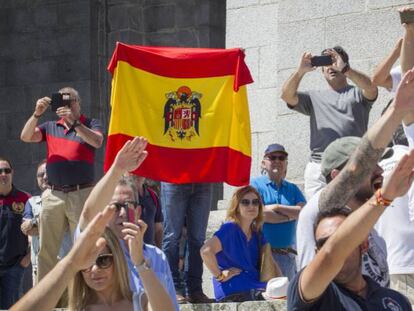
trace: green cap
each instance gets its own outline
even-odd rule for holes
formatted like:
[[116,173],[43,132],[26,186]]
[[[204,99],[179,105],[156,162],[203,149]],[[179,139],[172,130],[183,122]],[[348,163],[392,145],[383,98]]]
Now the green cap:
[[[347,137],[339,138],[331,143],[325,150],[322,156],[321,167],[321,172],[324,177],[328,176],[332,170],[340,167],[347,162],[361,141],[360,137],[349,136]],[[391,157],[394,151],[390,148],[387,148],[384,152],[381,159],[385,159]]]

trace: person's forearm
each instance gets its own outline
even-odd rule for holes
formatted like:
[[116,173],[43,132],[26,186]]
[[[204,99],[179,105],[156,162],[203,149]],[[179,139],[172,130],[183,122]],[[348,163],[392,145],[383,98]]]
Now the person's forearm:
[[159,228],[156,222],[155,227],[155,237],[154,235],[155,241],[155,245],[159,248],[161,249],[162,248],[163,232],[162,224],[160,222],[161,227]]
[[364,91],[364,95],[367,99],[372,100],[376,98],[378,93],[377,87],[374,85],[369,77],[363,73],[351,68],[345,73],[345,74],[347,78],[348,78],[359,88]]
[[363,181],[370,175],[391,139],[392,136],[398,126],[401,122],[402,118],[401,114],[395,112],[395,110],[391,105],[386,112],[368,131],[364,136],[360,144],[350,158],[347,164],[342,170],[339,175],[330,182],[321,192],[319,200],[319,209],[323,210],[341,207],[349,201],[353,197],[360,187]]
[[23,142],[33,142],[32,138],[35,132],[36,127],[38,123],[38,118],[37,118],[32,115],[27,121],[24,126],[21,133],[20,137]]
[[201,256],[205,265],[212,274],[214,278],[215,277],[221,274],[221,271],[218,265],[217,258],[216,260],[216,255],[211,251],[207,249],[203,249],[203,247],[201,251]]
[[[397,44],[391,52],[375,69],[372,78],[372,83],[375,85],[390,88],[392,87],[392,79],[390,75],[390,72],[393,66],[399,57],[400,55],[401,48],[400,43],[397,43]],[[391,80],[391,85],[386,81]]]
[[139,272],[139,275],[146,293],[148,300],[149,305],[150,305],[152,310],[175,310],[173,302],[167,291],[161,283],[153,271],[151,269],[147,270],[143,270]]
[[402,73],[402,77],[409,70],[414,67],[414,29],[413,25],[411,25],[406,28],[401,49],[401,54],[400,58]]
[[292,206],[286,205],[276,204],[273,210],[281,213],[288,216],[291,220],[293,219],[297,219],[299,215],[301,209],[304,204],[302,205],[298,205]]
[[27,235],[30,236],[37,236],[39,235],[39,231],[38,226],[33,226],[32,228],[27,231]]
[[114,190],[119,180],[122,176],[124,172],[122,170],[118,170],[113,164],[107,172],[95,186],[88,197],[86,201],[80,218],[79,225],[82,231],[95,216],[99,212],[104,210],[105,206],[109,204],[111,200]]
[[34,287],[15,304],[10,310],[18,311],[45,310],[53,310],[67,286],[69,282],[74,276],[76,272],[72,268],[69,261],[65,257]]
[[281,97],[284,101],[291,105],[296,105],[298,100],[297,99],[297,93],[299,86],[300,83],[304,75],[304,74],[297,71],[295,71],[288,79],[284,84],[282,88],[282,92]]
[[102,134],[98,132],[94,131],[87,127],[82,124],[78,126],[77,125],[76,130],[77,134],[88,144],[97,149],[101,147],[102,146],[103,138]]

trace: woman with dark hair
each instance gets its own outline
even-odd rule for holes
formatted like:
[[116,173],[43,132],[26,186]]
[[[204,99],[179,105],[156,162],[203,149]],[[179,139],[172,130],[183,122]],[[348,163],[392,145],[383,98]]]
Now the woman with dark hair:
[[213,275],[213,283],[216,301],[237,301],[258,300],[262,299],[260,294],[266,287],[266,283],[260,281],[259,264],[260,252],[260,248],[267,243],[263,236],[261,230],[263,222],[263,205],[261,201],[260,196],[256,189],[250,186],[246,186],[238,189],[233,195],[227,213],[226,221],[214,235],[211,239],[207,240],[201,250],[201,255],[205,264]]

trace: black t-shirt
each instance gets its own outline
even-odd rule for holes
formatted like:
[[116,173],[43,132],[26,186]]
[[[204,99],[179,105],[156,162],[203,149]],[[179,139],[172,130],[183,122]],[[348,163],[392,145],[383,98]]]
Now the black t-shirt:
[[[144,235],[144,242],[147,244],[155,245],[155,223],[163,223],[163,216],[159,199],[153,190],[148,188],[149,187],[144,186],[144,197],[139,196],[139,201],[142,207],[142,213],[141,218],[148,226],[146,231]],[[152,191],[152,194],[149,192]]]
[[366,298],[361,297],[336,284],[332,281],[323,294],[317,299],[309,303],[303,301],[299,292],[299,279],[303,269],[290,281],[288,292],[288,311],[301,310],[340,311],[342,310],[353,311],[365,310],[363,311],[377,311],[381,310],[398,311],[402,311],[413,310],[407,298],[398,292],[390,289],[382,287],[367,276],[363,276],[367,283],[367,294]]

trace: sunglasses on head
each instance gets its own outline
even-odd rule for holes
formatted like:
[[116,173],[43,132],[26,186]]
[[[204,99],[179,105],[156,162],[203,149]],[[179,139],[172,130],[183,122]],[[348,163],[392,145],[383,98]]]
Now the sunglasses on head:
[[131,207],[137,207],[139,204],[137,202],[133,201],[127,201],[123,202],[115,202],[111,204],[114,205],[116,208],[118,212],[119,210],[120,212],[121,208],[127,209],[126,210]]
[[[102,254],[98,256],[96,260],[94,265],[101,269],[106,269],[112,266],[113,262],[113,254],[107,253],[109,254]],[[93,265],[88,268],[81,271],[85,272],[90,272],[93,266]]]
[[240,202],[241,205],[245,206],[249,206],[250,204],[254,206],[259,206],[260,204],[260,200],[258,199],[251,199],[253,200],[246,199],[242,199]]
[[12,169],[10,168],[1,168],[0,170],[0,174],[4,174],[2,173],[6,174],[10,174],[12,171]]
[[285,161],[287,157],[286,155],[268,155],[270,156],[266,156],[266,158],[272,161],[278,160],[281,161]]

